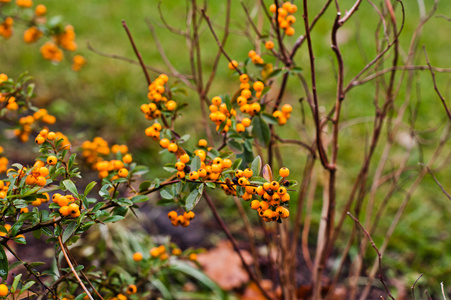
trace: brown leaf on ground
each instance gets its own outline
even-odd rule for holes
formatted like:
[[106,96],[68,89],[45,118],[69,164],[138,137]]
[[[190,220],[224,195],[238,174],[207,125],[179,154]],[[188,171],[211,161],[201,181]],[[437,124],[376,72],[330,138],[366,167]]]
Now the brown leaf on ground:
[[[230,290],[241,286],[249,281],[249,277],[242,265],[240,257],[234,250],[230,242],[228,241],[221,241],[216,247],[204,253],[198,254],[198,258],[197,260],[203,268],[204,272],[224,290]],[[241,250],[244,259],[248,265],[252,263],[252,257],[247,251]]]
[[[266,298],[254,282],[251,282],[246,288],[244,292],[239,298],[241,300],[265,300]],[[269,280],[265,279],[261,281],[261,285],[263,289],[267,291],[268,295],[274,299],[280,299],[281,297],[281,292],[280,287],[276,287],[275,291],[272,291],[272,282]]]

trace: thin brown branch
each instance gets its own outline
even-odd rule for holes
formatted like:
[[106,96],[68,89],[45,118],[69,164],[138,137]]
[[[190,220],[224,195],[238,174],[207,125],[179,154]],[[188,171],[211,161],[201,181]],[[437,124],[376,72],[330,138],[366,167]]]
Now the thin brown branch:
[[58,236],[58,240],[62,251],[65,258],[72,272],[80,285],[85,292],[87,296],[88,296],[90,300],[94,300],[90,293],[89,292],[86,287],[81,280],[74,268],[66,252],[66,250],[62,241],[61,236]]
[[151,80],[147,71],[147,69],[144,63],[141,55],[137,48],[133,38],[129,29],[125,21],[126,20],[122,20],[122,24],[126,32],[135,53],[143,70],[144,74],[146,78],[147,84],[149,85],[151,84]]
[[246,262],[238,246],[237,242],[236,242],[227,226],[222,219],[217,211],[215,206],[209,196],[204,192],[203,196],[206,199],[207,203],[211,210],[216,220],[219,224],[229,240],[232,244],[235,251],[239,256],[243,266],[248,274],[251,280],[256,284],[258,288],[264,296],[264,297],[268,299],[272,299],[265,289],[261,286],[260,282],[250,268],[250,267]]
[[182,74],[179,72],[177,70],[172,64],[169,60],[159,40],[154,27],[150,21],[150,20],[146,19],[145,21],[154,40],[155,45],[157,48],[161,57],[166,65],[175,77],[179,79],[184,83],[191,89],[196,90],[196,88],[189,80],[186,75]]
[[424,44],[423,46],[423,50],[428,67],[431,74],[432,79],[434,87],[434,89],[442,102],[446,112],[449,119],[450,121],[451,119],[451,114],[446,103],[446,101],[440,92],[437,86],[435,75],[435,74],[430,63],[426,50]]
[[314,57],[309,25],[308,16],[308,11],[307,0],[303,0],[303,4],[304,12],[303,16],[307,42],[308,43],[308,47],[310,66],[311,78],[312,86],[312,90],[314,109],[314,115],[316,134],[316,141],[320,159],[321,163],[325,169],[330,169],[329,163],[326,155],[324,147],[322,142],[319,112],[318,95],[317,97],[316,78],[315,65],[314,63],[315,57]]
[[440,184],[440,183],[434,174],[427,165],[423,164],[424,163],[419,163],[420,165],[424,167],[433,178],[436,183],[449,200],[451,200],[451,196],[444,188],[442,184]]
[[394,300],[396,300],[395,299],[390,292],[384,278],[382,268],[382,255],[380,251],[378,249],[370,235],[365,229],[357,218],[353,216],[350,212],[347,212],[347,215],[354,220],[354,221],[362,230],[369,240],[372,246],[375,250],[378,256],[379,266],[379,276],[382,283],[388,295]]
[[[93,47],[89,41],[86,41],[87,49],[101,56],[115,59],[120,60],[136,65],[140,65],[139,61],[136,61],[132,59],[118,55],[114,54],[108,54],[97,49]],[[159,74],[161,74],[165,72],[161,70],[150,66],[149,65],[145,65],[146,69]],[[172,73],[170,73],[169,76],[172,76]]]
[[[201,9],[202,14],[205,19],[206,20],[212,34],[219,48],[223,54],[231,64],[232,60],[229,56],[224,49],[222,44],[219,40],[219,39],[214,30],[211,23],[210,19],[206,14],[205,10]],[[235,70],[241,75],[243,74],[241,70],[236,66],[234,66]]]
[[415,281],[411,288],[412,294],[412,296],[413,300],[416,300],[415,295],[415,290],[414,292],[415,286],[420,279],[423,275],[423,273],[420,274],[420,275]]

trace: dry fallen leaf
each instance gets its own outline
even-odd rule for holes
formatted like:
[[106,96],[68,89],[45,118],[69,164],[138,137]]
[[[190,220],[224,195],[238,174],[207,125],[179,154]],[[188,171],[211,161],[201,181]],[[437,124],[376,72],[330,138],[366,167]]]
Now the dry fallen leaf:
[[[240,258],[233,248],[229,241],[221,241],[216,247],[204,253],[198,254],[198,258],[197,260],[203,268],[204,272],[224,290],[230,290],[241,286],[249,281],[249,277],[243,266]],[[252,257],[246,250],[240,250],[247,264],[252,264]]]

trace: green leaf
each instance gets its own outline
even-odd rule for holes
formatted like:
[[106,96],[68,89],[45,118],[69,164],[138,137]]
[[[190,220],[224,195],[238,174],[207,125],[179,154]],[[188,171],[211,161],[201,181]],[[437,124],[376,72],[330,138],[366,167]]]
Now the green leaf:
[[109,217],[103,221],[104,223],[115,222],[119,221],[123,219],[124,219],[124,217],[119,215],[117,215]]
[[232,139],[227,142],[228,147],[229,146],[231,150],[233,150],[237,153],[241,153],[245,150],[244,149],[243,145],[235,140]]
[[294,67],[290,69],[290,72],[294,74],[302,73],[302,70],[304,70],[300,67]]
[[262,161],[260,156],[257,156],[253,161],[251,165],[251,170],[253,171],[253,175],[256,176],[258,176],[260,173],[262,165]]
[[5,282],[7,279],[8,274],[9,270],[8,261],[6,254],[2,245],[0,245],[0,276]]
[[41,232],[45,235],[51,237],[53,236],[53,232],[48,228],[47,227],[43,227],[42,229],[41,227]]
[[237,158],[233,163],[230,169],[235,170],[241,165],[242,160],[241,158]]
[[[21,287],[20,291],[19,296],[35,284],[35,281],[28,281],[25,285]],[[18,299],[20,299],[19,297]]]
[[9,270],[12,270],[17,267],[25,263],[22,261],[17,261],[13,263],[9,266]]
[[202,195],[204,187],[204,184],[200,184],[198,188],[194,189],[187,197],[185,207],[187,211],[191,211],[199,201]]
[[170,188],[167,188],[160,190],[160,196],[164,199],[173,199],[174,197],[174,195],[172,193],[172,189]]
[[266,76],[265,80],[272,78],[275,78],[281,75],[283,71],[283,69],[279,68],[278,69],[274,69],[271,73]]
[[19,275],[15,276],[13,283],[11,287],[11,293],[13,293],[13,294],[17,291],[17,287],[19,283],[22,276],[22,274],[17,274]]
[[67,179],[68,180],[64,180],[63,183],[67,190],[68,190],[74,195],[78,198],[80,198],[76,187],[74,183],[71,180]]
[[206,182],[206,186],[210,188],[215,189],[216,188],[216,184],[212,182]]
[[274,116],[267,113],[262,113],[261,116],[265,121],[265,122],[269,124],[278,125],[278,121]]
[[69,238],[70,238],[75,231],[77,227],[77,223],[76,222],[72,222],[66,227],[63,233],[62,239],[64,244]]
[[201,162],[200,157],[196,155],[192,160],[191,163],[190,168],[191,166],[191,171],[197,171],[201,166]]
[[227,93],[226,95],[223,96],[224,101],[226,105],[227,110],[230,112],[232,108],[230,97]]
[[257,139],[262,145],[266,146],[269,144],[270,138],[270,131],[268,126],[266,122],[259,116],[255,116],[252,121],[252,127],[253,125],[252,132],[253,136],[257,138]]
[[9,232],[8,235],[11,237],[15,237],[17,234],[20,228],[22,227],[23,223],[24,222],[16,222],[12,227]]
[[86,186],[84,193],[85,198],[89,193],[94,187],[94,186],[98,183],[94,181],[90,183]]
[[145,191],[149,189],[151,185],[151,182],[149,181],[143,181],[145,182],[141,182],[139,186],[139,190],[140,192]]
[[76,300],[81,300],[85,298],[86,294],[87,293],[82,293],[78,295],[75,299]]
[[130,200],[134,203],[144,202],[148,200],[148,197],[145,195],[138,195],[134,197]]

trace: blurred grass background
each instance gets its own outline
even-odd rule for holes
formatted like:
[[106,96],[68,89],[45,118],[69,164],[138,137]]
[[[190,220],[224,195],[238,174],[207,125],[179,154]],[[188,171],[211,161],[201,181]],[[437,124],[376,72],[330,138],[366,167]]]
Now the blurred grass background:
[[[182,73],[189,72],[189,57],[185,39],[171,33],[162,27],[158,14],[158,1],[127,1],[85,0],[71,1],[45,0],[49,18],[61,14],[65,24],[72,24],[75,28],[79,47],[76,51],[87,58],[88,63],[80,73],[70,70],[70,60],[55,66],[41,58],[38,45],[24,45],[22,38],[24,27],[17,26],[11,40],[2,40],[0,45],[0,71],[16,78],[24,69],[34,76],[37,86],[37,106],[47,107],[58,119],[58,129],[80,142],[98,135],[106,139],[111,143],[127,143],[136,161],[151,168],[150,178],[167,176],[162,169],[162,161],[168,161],[171,157],[159,157],[157,143],[145,137],[144,130],[149,123],[140,112],[139,106],[147,101],[147,88],[145,79],[139,67],[120,61],[100,56],[86,49],[87,40],[97,50],[136,59],[121,23],[122,18],[126,21],[146,64],[166,70],[144,19],[151,19],[171,62]],[[384,264],[390,271],[389,277],[400,278],[407,285],[411,285],[421,272],[426,274],[421,281],[438,289],[438,282],[445,281],[451,286],[451,274],[450,203],[428,175],[410,202],[384,256]],[[374,87],[371,83],[354,89],[344,102],[342,122],[362,117],[362,121],[341,131],[340,142],[337,211],[340,212],[360,166],[372,130]],[[379,16],[365,0],[356,14],[340,31],[340,45],[345,61],[345,82],[349,81],[375,54],[374,37]],[[335,60],[330,47],[330,32],[334,16],[332,6],[314,28],[313,35],[320,103],[329,110],[335,98]],[[415,82],[417,93],[413,96],[411,109],[417,102],[418,114],[415,128],[423,139],[436,140],[440,131],[425,132],[433,127],[443,128],[446,118],[444,110],[434,91],[429,72],[422,71]],[[443,18],[433,17],[425,26],[418,47],[425,46],[433,66],[451,67],[449,55],[451,22]],[[239,1],[232,0],[231,34],[225,48],[232,58],[242,62],[247,56],[247,52],[256,47],[241,31],[248,27]],[[285,138],[298,138],[301,130],[312,131],[308,127],[311,117],[308,107],[304,106],[308,126],[302,124],[302,116],[298,99],[304,96],[298,81],[290,79],[284,101],[292,104],[295,110],[287,126],[276,128],[279,135]],[[195,92],[188,90],[188,96],[177,99],[190,104],[175,129],[193,135],[189,145],[204,137],[204,130],[198,120],[199,101]],[[405,57],[413,33],[420,20],[421,1],[404,1],[406,21],[401,38],[401,58]],[[218,73],[209,97],[226,93],[233,94],[238,87],[237,78],[227,67],[227,61],[222,56]],[[185,0],[162,1],[161,5],[167,21],[175,28],[183,29],[185,24]],[[405,195],[407,184],[393,197],[373,239],[380,244],[396,210]],[[285,162],[292,171],[292,178],[300,180],[306,153],[292,146],[280,146],[284,157],[297,157]],[[414,148],[411,160],[412,171],[404,182],[409,183],[418,173],[418,162],[429,158],[437,143]],[[226,1],[209,1],[207,12],[221,36]],[[208,62],[216,53],[217,47],[204,22],[201,37],[203,45],[202,54]],[[305,76],[309,78],[308,56],[305,45],[297,54],[296,63],[305,69]],[[449,98],[449,74],[437,74],[438,83],[445,98]],[[232,201],[224,202],[223,213],[232,222],[239,221]],[[440,1],[436,15],[451,16],[451,1]],[[448,174],[451,168],[447,165],[437,176],[446,189],[451,183]],[[314,203],[313,233],[318,226],[321,194]],[[401,144],[397,144],[390,159],[395,166],[405,150]],[[301,9],[299,9],[295,26],[297,35],[303,32]],[[312,1],[310,18],[318,11],[325,1]],[[4,140],[6,152],[12,152],[19,146]],[[352,6],[353,0],[339,1],[343,11]],[[417,64],[426,64],[421,49],[415,57]],[[401,91],[394,105],[399,106],[406,95]],[[404,131],[408,135],[409,114],[406,113]],[[20,147],[19,153],[34,156],[33,152]],[[431,11],[432,1],[425,1],[426,11]],[[295,37],[286,39],[289,46],[295,43]],[[383,138],[377,150],[377,158],[384,144]],[[257,1],[245,1],[250,9]],[[207,62],[204,66],[207,73],[212,66]],[[311,245],[317,242],[312,234]],[[264,60],[271,61],[270,56],[264,56]],[[300,8],[302,2],[294,1]],[[369,259],[374,254],[368,251]],[[377,166],[373,162],[371,171]]]

